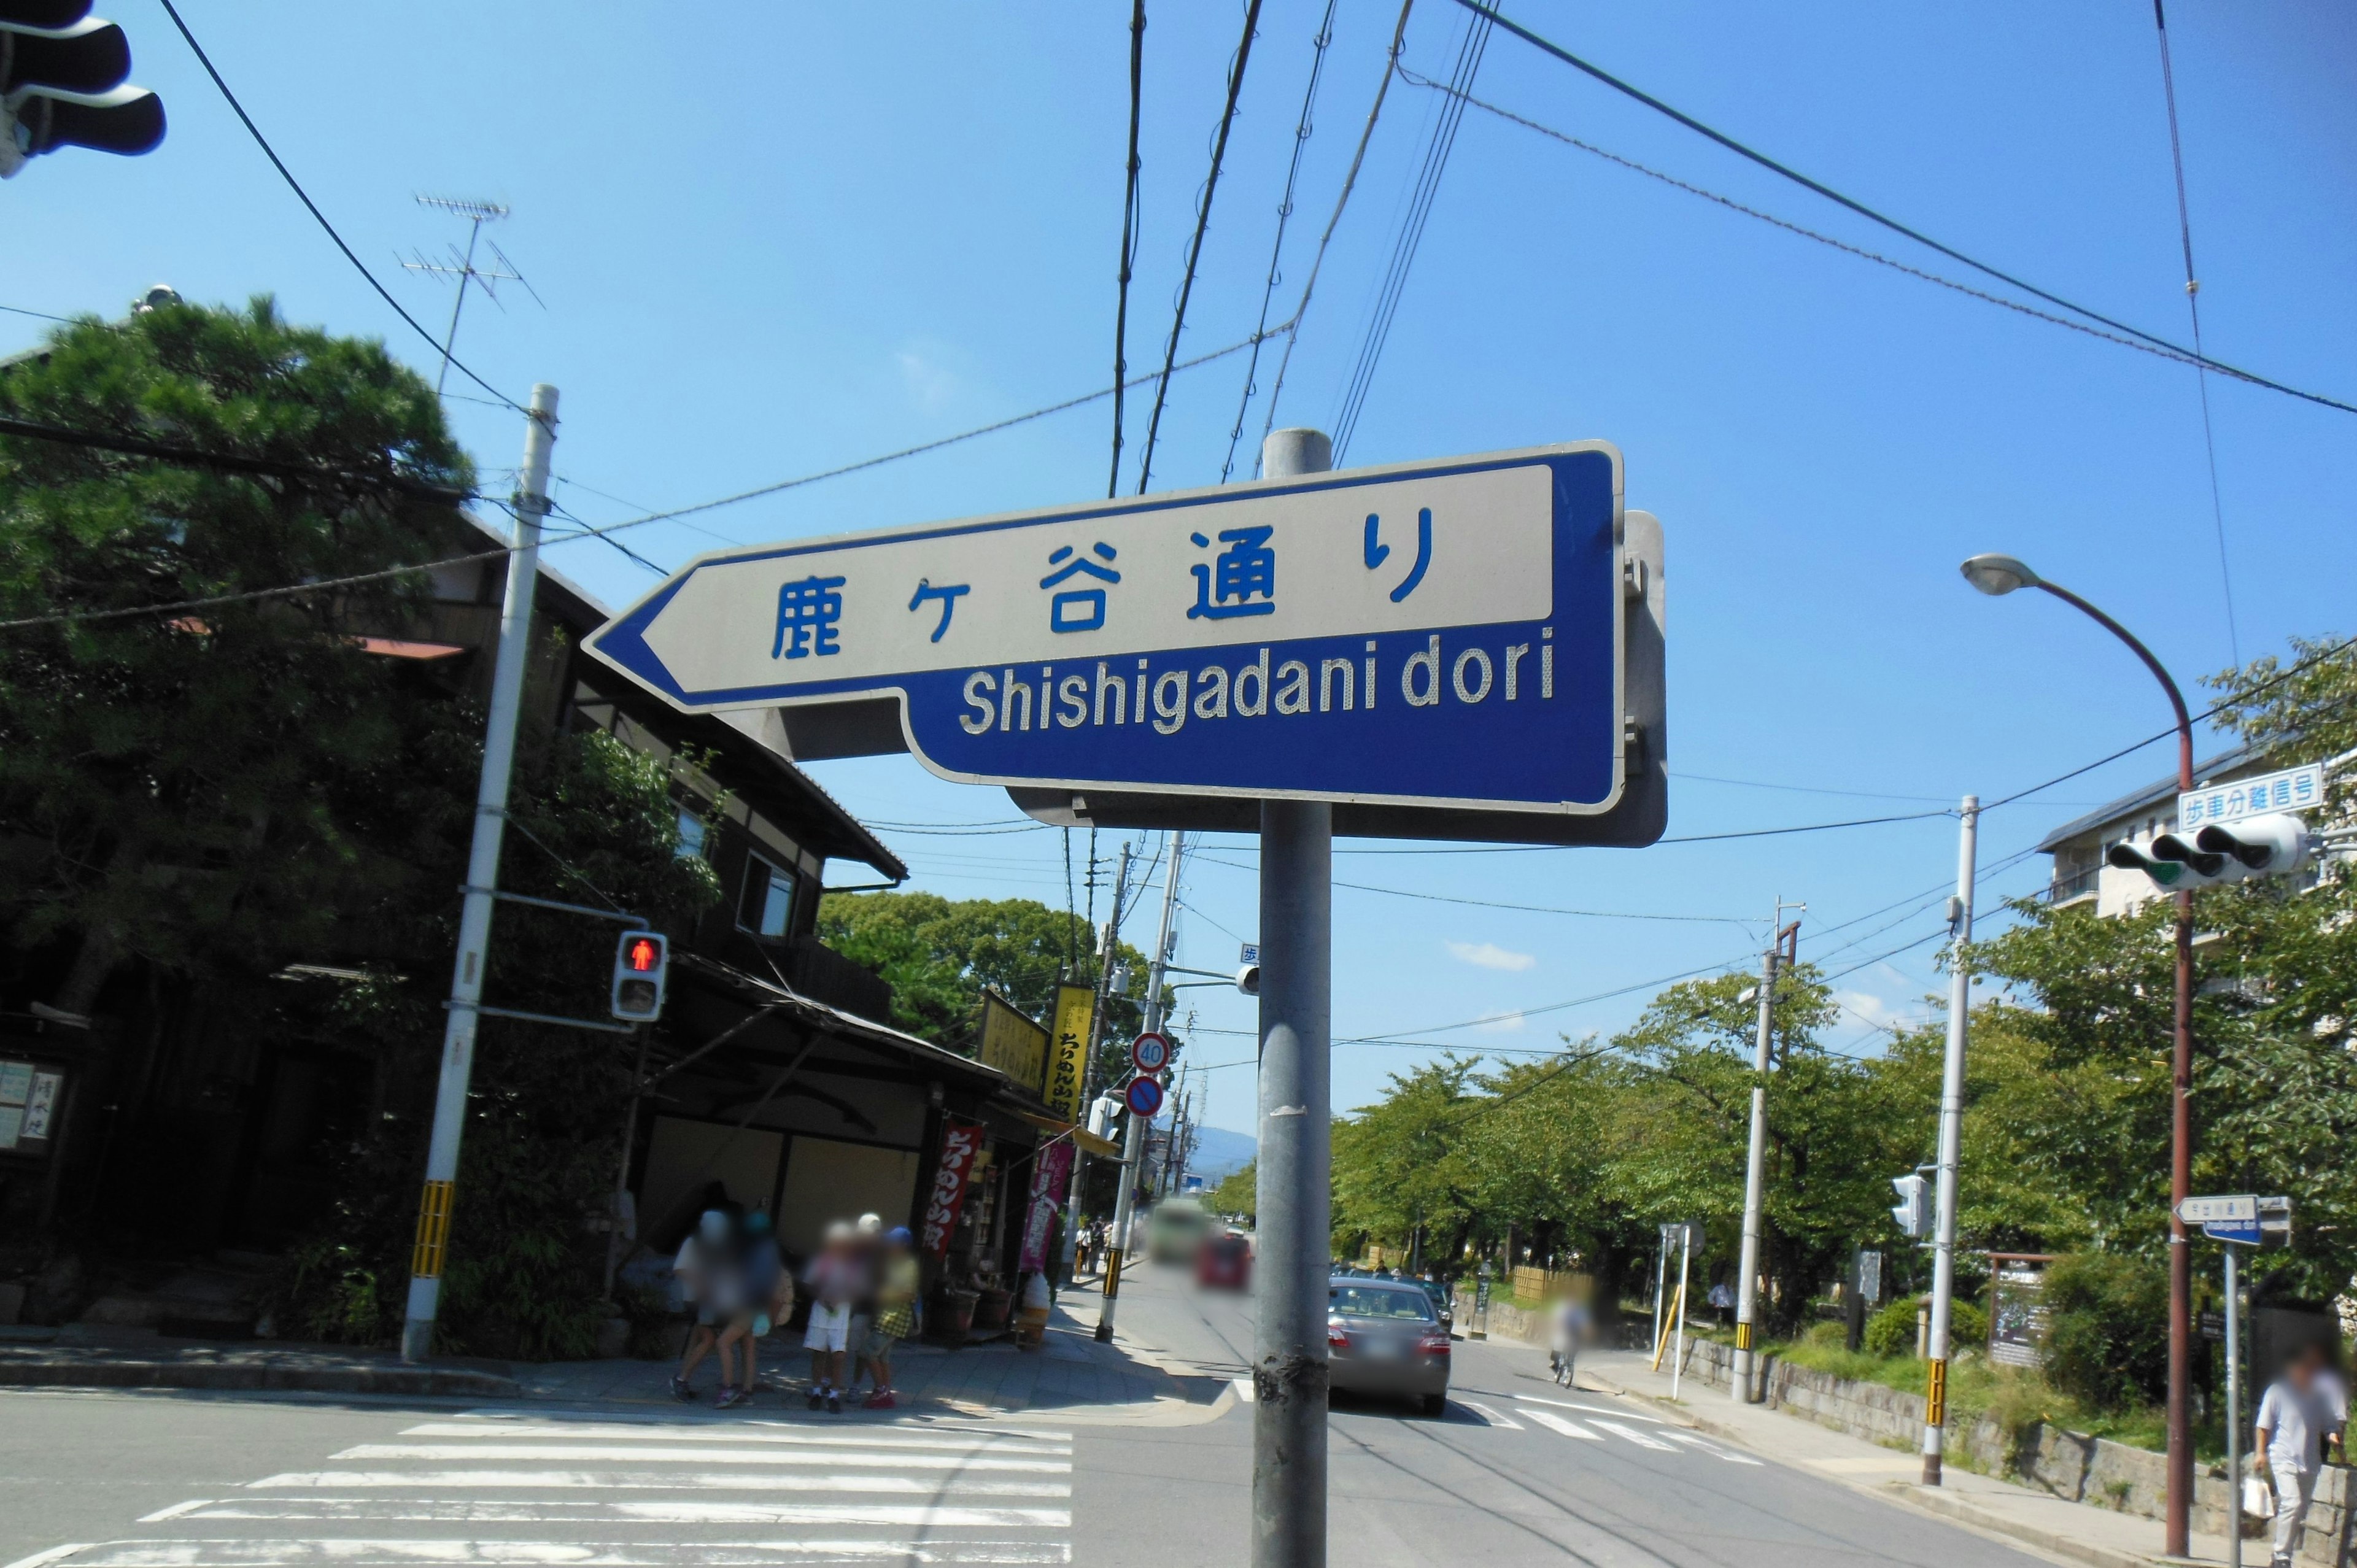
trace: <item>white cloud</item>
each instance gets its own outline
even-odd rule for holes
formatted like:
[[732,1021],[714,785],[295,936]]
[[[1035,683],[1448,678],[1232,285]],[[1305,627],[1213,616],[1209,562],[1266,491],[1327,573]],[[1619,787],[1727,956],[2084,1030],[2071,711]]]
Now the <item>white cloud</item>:
[[1869,993],[1853,991],[1841,991],[1835,993],[1835,1001],[1848,1010],[1853,1019],[1865,1022],[1882,1028],[1900,1028],[1905,1026],[1905,1016],[1900,1008]]
[[1524,1015],[1517,1011],[1486,1015],[1473,1026],[1478,1029],[1486,1032],[1518,1032],[1524,1027]]
[[928,354],[915,349],[902,349],[895,357],[909,393],[920,405],[929,410],[936,408],[947,402],[956,390],[956,379],[951,371]]
[[1534,955],[1512,951],[1488,942],[1473,943],[1448,940],[1443,944],[1452,955],[1461,961],[1478,967],[1506,972],[1521,972],[1532,969],[1537,961]]

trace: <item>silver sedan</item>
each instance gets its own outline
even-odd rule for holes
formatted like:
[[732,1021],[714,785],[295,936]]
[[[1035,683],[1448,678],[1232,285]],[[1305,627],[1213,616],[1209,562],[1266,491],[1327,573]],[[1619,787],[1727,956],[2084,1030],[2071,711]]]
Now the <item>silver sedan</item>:
[[1330,1387],[1339,1391],[1417,1399],[1426,1413],[1437,1416],[1445,1410],[1451,1359],[1451,1339],[1428,1294],[1415,1283],[1336,1276],[1329,1280],[1329,1348]]

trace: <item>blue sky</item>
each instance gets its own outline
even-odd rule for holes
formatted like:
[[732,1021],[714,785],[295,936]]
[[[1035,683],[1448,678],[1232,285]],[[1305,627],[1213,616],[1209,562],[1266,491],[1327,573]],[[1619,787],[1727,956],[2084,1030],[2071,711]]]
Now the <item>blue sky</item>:
[[[2187,683],[2232,657],[2193,371],[1898,275],[1473,112],[1465,120],[1349,457],[1373,463],[1600,436],[1623,449],[1630,500],[1664,520],[1668,562],[1674,835],[1878,815],[2013,791],[2159,729],[2162,701],[2124,650],[2051,600],[1972,595],[1954,564],[1975,550],[2013,550],[2136,627]],[[594,522],[726,493],[928,440],[1096,389],[1108,381],[1126,97],[1127,6],[710,5],[667,27],[639,7],[187,2],[182,12],[309,192],[412,312],[439,328],[448,293],[397,263],[462,236],[414,193],[490,199],[515,209],[495,235],[546,302],[469,303],[459,355],[511,395],[543,379],[564,389],[560,503]],[[1515,18],[1794,166],[2046,287],[2171,338],[2187,325],[2174,189],[2149,6],[1597,5],[1515,0]],[[1754,952],[1776,897],[1808,902],[1802,951],[1841,970],[1935,931],[1955,828],[1936,819],[1837,832],[1620,851],[1338,856],[1343,880],[1438,897],[1701,918],[1597,918],[1337,891],[1336,1031],[1531,1050],[1627,1022],[1646,991],[1541,1015],[1536,1008]],[[2357,23],[2321,2],[2253,8],[2207,2],[2176,7],[2171,28],[2204,327],[2216,357],[2357,402]],[[141,81],[165,94],[170,137],[143,160],[60,154],[0,188],[0,306],[111,314],[157,280],[202,301],[274,292],[289,314],[431,360],[282,187],[150,0],[122,0]],[[2215,379],[2210,391],[2241,656],[2347,631],[2357,418]],[[717,545],[1086,499],[1104,486],[1110,417],[1102,403],[933,455],[626,537],[666,565]],[[1149,6],[1140,270],[1132,297],[1132,365],[1159,359],[1242,6]],[[1189,353],[1241,339],[1255,316],[1320,5],[1268,0],[1184,340]],[[1779,216],[1951,276],[1957,268],[1783,183],[1501,35],[1475,91],[1529,117]],[[1281,422],[1333,419],[1436,100],[1396,82],[1300,340]],[[1284,263],[1291,300],[1376,86],[1395,6],[1343,0]],[[953,896],[1064,896],[1060,834],[887,832],[926,886]],[[1007,802],[893,757],[818,768],[856,811],[889,823],[1007,823]],[[1176,381],[1155,464],[1157,489],[1217,481],[1243,376],[1231,360]],[[1213,843],[1187,877],[1182,962],[1223,969],[1255,926],[1251,844]],[[2158,746],[1986,820],[1984,865],[2169,764]],[[1928,944],[1846,975],[1841,1048],[1864,1049],[1936,984]],[[1203,1064],[1251,1057],[1249,1003],[1192,990]],[[1448,0],[1418,0],[1405,59],[1445,78],[1466,19]],[[557,548],[554,564],[619,603],[654,579],[603,544]],[[1336,1103],[1358,1104],[1428,1050],[1340,1047]],[[454,400],[454,422],[488,472],[513,465],[519,422],[497,407]],[[1211,1073],[1211,1121],[1252,1126],[1250,1069]],[[2035,886],[2043,860],[1994,876],[1983,900]],[[0,314],[0,349],[33,342],[44,323]]]

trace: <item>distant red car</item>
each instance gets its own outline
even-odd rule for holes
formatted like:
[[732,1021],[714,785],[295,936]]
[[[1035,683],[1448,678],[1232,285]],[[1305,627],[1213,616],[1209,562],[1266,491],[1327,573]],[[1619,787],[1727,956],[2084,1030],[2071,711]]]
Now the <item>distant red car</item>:
[[1208,1239],[1199,1251],[1197,1261],[1197,1283],[1203,1288],[1242,1291],[1249,1289],[1253,1253],[1250,1240],[1245,1237],[1232,1234]]

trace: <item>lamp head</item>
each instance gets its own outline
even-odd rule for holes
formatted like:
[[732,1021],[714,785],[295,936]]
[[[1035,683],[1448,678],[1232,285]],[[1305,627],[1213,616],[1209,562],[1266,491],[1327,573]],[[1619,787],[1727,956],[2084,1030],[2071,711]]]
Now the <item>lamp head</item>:
[[1961,566],[1962,575],[1976,590],[1992,596],[2000,596],[2020,588],[2040,585],[2040,579],[2026,564],[2012,556],[1996,553],[1984,553],[1969,558]]

